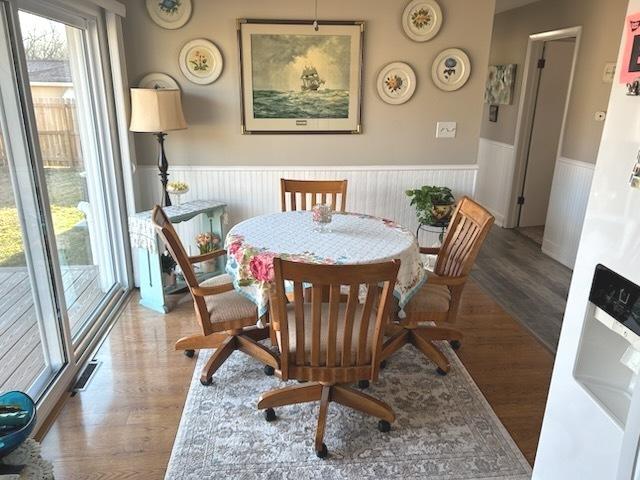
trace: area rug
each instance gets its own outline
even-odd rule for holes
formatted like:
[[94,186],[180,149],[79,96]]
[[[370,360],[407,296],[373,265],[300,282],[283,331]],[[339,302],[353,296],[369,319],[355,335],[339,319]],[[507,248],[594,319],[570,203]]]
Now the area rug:
[[318,410],[317,403],[276,408],[278,419],[271,423],[266,422],[262,412],[256,408],[260,393],[286,385],[277,378],[265,376],[259,362],[238,352],[234,353],[214,376],[213,385],[206,387],[199,383],[200,370],[211,352],[202,352],[198,359],[165,478],[171,480],[220,479],[336,479],[390,478],[442,480],[467,479],[500,480],[522,480],[531,478],[530,466],[492,410],[456,355],[447,344],[441,344],[453,367],[445,378],[436,374],[435,367],[413,348],[407,346],[393,356],[378,382],[369,386],[368,393],[387,402],[394,408],[397,418],[389,433],[381,433],[376,429],[378,420],[334,403],[330,404],[325,437],[330,456],[323,460],[316,458],[313,446]]

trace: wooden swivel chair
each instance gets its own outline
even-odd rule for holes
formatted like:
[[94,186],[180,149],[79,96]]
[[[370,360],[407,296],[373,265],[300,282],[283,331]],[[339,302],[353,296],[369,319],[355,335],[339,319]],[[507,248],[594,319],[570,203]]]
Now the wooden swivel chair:
[[261,329],[256,326],[257,316],[257,309],[254,303],[234,291],[231,278],[228,274],[217,276],[199,284],[193,268],[193,264],[227,255],[223,249],[197,256],[188,256],[172,224],[160,207],[156,206],[152,213],[152,221],[158,234],[181,269],[193,299],[196,316],[201,332],[178,340],[175,345],[175,350],[185,350],[186,355],[192,357],[195,349],[217,349],[203,368],[200,380],[203,385],[211,384],[212,376],[234,350],[239,350],[257,359],[265,364],[265,373],[272,375],[278,364],[278,359],[271,351],[256,341],[268,338],[268,328]]
[[[327,204],[327,199],[333,211],[337,211],[344,212],[346,207],[347,185],[347,180],[331,181],[318,181],[281,179],[281,207],[282,211],[310,210],[314,206],[318,204]],[[287,197],[289,198],[290,209],[287,208]],[[300,200],[298,204],[298,193],[300,196]]]
[[[421,253],[438,255],[433,274],[429,274],[426,283],[405,308],[406,317],[387,329],[392,333],[385,343],[383,356],[384,360],[405,344],[410,343],[420,350],[437,365],[437,372],[445,376],[451,369],[446,357],[433,342],[437,340],[448,340],[454,349],[460,348],[463,333],[452,326],[456,319],[462,292],[479,251],[494,221],[494,217],[483,207],[467,197],[463,197],[459,202],[453,214],[441,247],[437,248],[420,248]],[[425,324],[425,322],[444,322],[447,326]]]
[[[315,451],[321,459],[328,454],[323,440],[329,402],[335,402],[379,418],[378,429],[386,433],[395,419],[394,411],[383,402],[343,384],[352,384],[361,379],[377,380],[384,330],[387,323],[394,285],[399,267],[399,261],[362,265],[320,265],[291,262],[276,258],[274,264],[276,288],[271,300],[271,318],[281,353],[279,374],[283,380],[296,379],[305,383],[263,393],[257,407],[264,410],[268,422],[276,419],[274,407],[314,401],[321,401],[315,440]],[[293,301],[289,302],[285,294],[284,280],[291,280],[294,285]],[[364,305],[359,303],[358,294],[360,284],[368,284],[368,291]],[[304,284],[311,285],[311,301],[304,303]],[[341,302],[341,285],[348,285],[349,291],[346,302]]]

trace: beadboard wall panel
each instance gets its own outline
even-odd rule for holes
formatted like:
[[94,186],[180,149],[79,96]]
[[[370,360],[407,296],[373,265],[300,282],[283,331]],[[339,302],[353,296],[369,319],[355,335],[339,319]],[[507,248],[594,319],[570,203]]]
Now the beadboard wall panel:
[[546,222],[542,248],[543,252],[573,270],[575,262],[586,211],[595,164],[588,163],[563,157],[559,157],[556,162]]
[[479,202],[485,206],[496,218],[495,223],[500,226],[504,225],[507,214],[513,180],[515,161],[514,146],[484,138],[480,138],[479,142],[478,165],[478,179],[476,195]]
[[[438,185],[451,187],[456,197],[464,195],[475,197],[477,165],[445,166],[407,166],[307,167],[223,167],[177,166],[170,168],[170,180],[182,180],[190,186],[190,191],[184,195],[182,201],[200,198],[213,199],[228,203],[228,229],[233,225],[248,218],[280,210],[280,178],[315,179],[348,179],[347,210],[391,219],[414,231],[418,228],[415,212],[404,192],[408,189],[417,188],[423,185]],[[137,171],[144,210],[159,202],[161,189],[156,167],[140,166]],[[179,225],[178,232],[187,246],[194,252],[193,240],[196,226],[187,224]],[[420,232],[421,245],[431,245],[437,241],[438,233]]]

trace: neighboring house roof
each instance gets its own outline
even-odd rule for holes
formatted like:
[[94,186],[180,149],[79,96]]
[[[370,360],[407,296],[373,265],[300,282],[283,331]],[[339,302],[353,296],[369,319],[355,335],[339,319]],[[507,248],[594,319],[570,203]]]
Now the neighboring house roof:
[[69,62],[65,60],[28,60],[27,64],[30,82],[57,83],[71,83],[72,81]]

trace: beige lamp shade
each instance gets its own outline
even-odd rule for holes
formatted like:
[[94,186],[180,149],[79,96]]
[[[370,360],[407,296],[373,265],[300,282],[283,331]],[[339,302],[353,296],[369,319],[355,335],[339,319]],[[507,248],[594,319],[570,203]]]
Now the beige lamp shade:
[[153,89],[131,88],[131,115],[130,130],[136,132],[150,132],[154,133],[163,132],[174,130],[186,129],[187,126],[182,109],[180,91],[176,89]]

